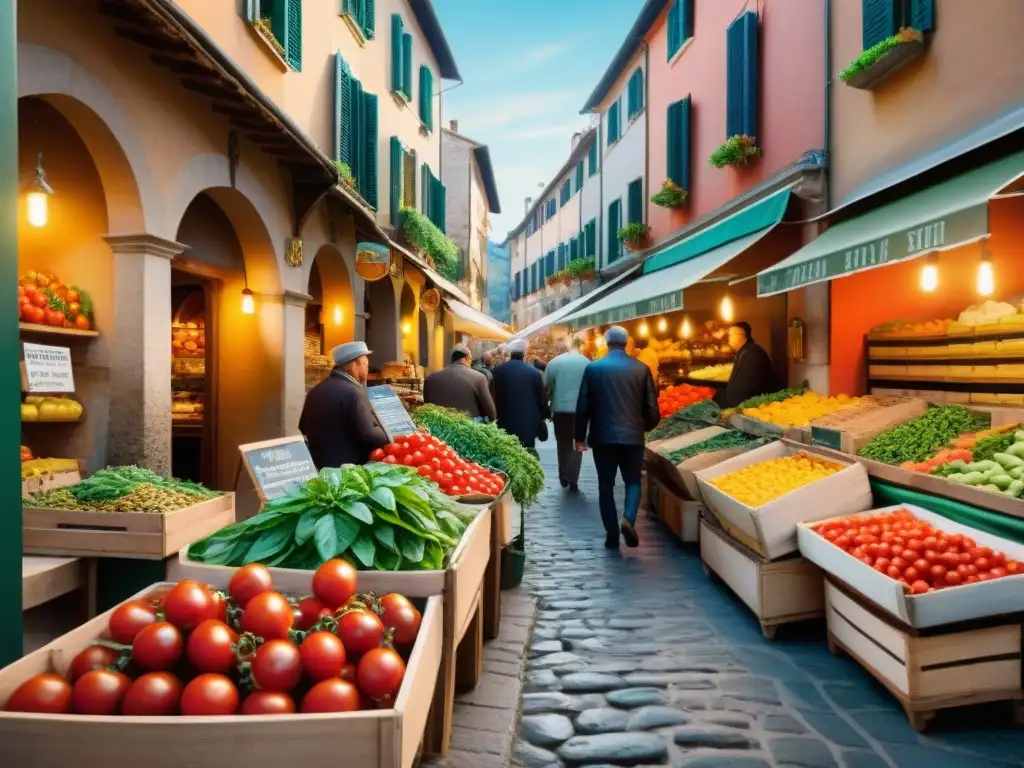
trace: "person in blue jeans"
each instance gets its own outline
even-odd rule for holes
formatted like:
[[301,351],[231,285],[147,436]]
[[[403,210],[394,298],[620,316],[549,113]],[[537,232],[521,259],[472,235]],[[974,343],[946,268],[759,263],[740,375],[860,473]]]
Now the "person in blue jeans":
[[[641,474],[643,465],[645,433],[656,426],[660,419],[655,383],[650,368],[627,354],[628,332],[620,326],[612,326],[605,334],[608,351],[605,357],[586,365],[576,405],[575,430],[576,451],[585,452],[588,442],[593,451],[599,486],[599,507],[606,534],[605,547],[618,548],[620,531],[628,547],[636,547],[639,542],[635,524],[641,498]],[[623,518],[619,520],[614,498],[615,475],[621,472],[625,488],[625,506]]]

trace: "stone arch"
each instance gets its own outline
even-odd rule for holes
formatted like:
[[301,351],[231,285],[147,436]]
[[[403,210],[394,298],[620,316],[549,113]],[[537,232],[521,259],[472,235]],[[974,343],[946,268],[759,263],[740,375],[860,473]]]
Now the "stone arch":
[[382,279],[366,283],[364,290],[365,305],[368,316],[366,320],[366,342],[371,351],[370,364],[372,369],[379,370],[384,363],[401,361],[401,351],[399,329],[399,306],[394,281],[390,276]]
[[399,309],[400,317],[401,342],[403,354],[410,356],[413,361],[418,361],[419,357],[418,351],[419,343],[419,327],[422,320],[418,311],[418,299],[412,285],[407,281],[402,284]]
[[347,264],[340,251],[333,245],[325,244],[316,251],[311,265],[307,292],[312,298],[310,304],[320,308],[322,316],[323,347],[328,350],[339,344],[355,340],[355,307],[352,278]]

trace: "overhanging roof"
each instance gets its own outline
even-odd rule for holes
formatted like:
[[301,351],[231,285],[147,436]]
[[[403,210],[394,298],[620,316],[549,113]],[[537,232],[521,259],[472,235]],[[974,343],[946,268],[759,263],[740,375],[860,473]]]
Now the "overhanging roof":
[[453,327],[455,331],[470,334],[476,338],[485,340],[504,341],[508,340],[513,335],[500,322],[480,311],[464,303],[453,300],[447,300],[446,304],[453,315]]
[[462,80],[451,50],[435,11],[430,0],[409,0],[410,6],[438,64],[440,74],[442,78],[452,80]]
[[500,203],[496,186],[495,176],[490,156],[489,148],[485,145],[478,145],[474,150],[474,155],[481,175],[488,201],[488,208],[490,213],[501,213]]

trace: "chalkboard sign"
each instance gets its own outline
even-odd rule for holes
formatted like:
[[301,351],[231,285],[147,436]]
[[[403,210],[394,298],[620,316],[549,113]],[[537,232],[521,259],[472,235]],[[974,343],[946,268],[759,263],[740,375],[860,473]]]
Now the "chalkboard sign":
[[380,385],[366,388],[371,405],[388,437],[392,442],[398,436],[411,434],[416,431],[416,427],[400,399],[388,385]]
[[312,459],[305,440],[301,435],[239,446],[239,449],[250,477],[263,502],[283,496],[291,486],[317,477],[318,473]]

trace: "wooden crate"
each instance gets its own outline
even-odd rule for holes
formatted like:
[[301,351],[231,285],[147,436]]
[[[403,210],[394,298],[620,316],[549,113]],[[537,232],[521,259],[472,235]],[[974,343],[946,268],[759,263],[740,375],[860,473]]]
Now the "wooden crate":
[[658,516],[681,541],[688,543],[697,543],[699,536],[699,529],[700,517],[704,507],[702,502],[688,500],[676,494],[668,485],[655,480],[658,487]]
[[[412,768],[428,716],[428,704],[433,694],[442,648],[441,628],[442,598],[432,597],[423,602],[423,620],[393,709],[317,715],[186,717],[63,716],[0,712],[0,738],[11,766],[97,765],[106,768],[134,768],[142,762],[149,768],[216,768],[240,762],[255,768],[276,768],[281,765],[299,765],[310,768]],[[48,672],[65,674],[73,657],[106,631],[110,610],[0,671],[0,701],[5,701],[20,684],[33,675]],[[309,593],[310,574],[305,572],[302,579],[278,581],[276,586],[286,593]],[[136,596],[146,595],[152,587]]]
[[77,470],[60,472],[30,477],[22,480],[22,496],[25,497],[31,494],[76,484],[81,480],[82,476],[81,472]]
[[164,559],[178,552],[189,544],[235,522],[234,495],[227,493],[219,497],[173,512],[97,512],[23,507],[23,551],[28,554],[86,557],[111,557],[145,559]]
[[791,557],[774,561],[768,561],[733,539],[706,519],[702,519],[700,526],[700,549],[703,568],[707,575],[717,574],[752,611],[758,619],[765,637],[772,640],[779,625],[819,617],[824,614],[823,574],[819,568],[802,557]]
[[872,604],[867,598],[831,577],[826,577],[825,594],[829,649],[834,653],[845,651],[891,692],[903,708],[913,728],[922,732],[939,709],[1006,700],[1014,700],[1018,723],[1024,721],[1023,691],[1021,685],[1021,615],[996,617],[990,621],[965,623],[923,631],[901,624]]

